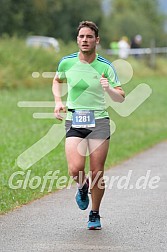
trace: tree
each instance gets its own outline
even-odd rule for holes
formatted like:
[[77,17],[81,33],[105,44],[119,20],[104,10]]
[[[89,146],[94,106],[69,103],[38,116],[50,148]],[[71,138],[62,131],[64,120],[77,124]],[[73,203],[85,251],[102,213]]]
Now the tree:
[[141,34],[143,38],[142,46],[150,46],[150,42],[153,38],[156,42],[156,45],[165,45],[167,41],[164,41],[163,18],[159,11],[158,4],[157,0],[125,0],[127,1],[121,0],[112,0],[112,11],[110,16],[106,17],[104,24],[107,22],[110,24],[105,31],[108,35],[107,39],[109,44],[109,42],[114,39],[119,39],[123,36],[127,36],[129,39],[133,38],[137,34]]
[[7,33],[10,35],[16,34],[20,36],[24,36],[28,34],[43,35],[54,36],[54,37],[63,39],[66,42],[71,40],[75,38],[76,34],[76,28],[79,22],[86,19],[90,19],[99,24],[101,23],[101,0],[84,0],[80,1],[76,0],[31,0],[28,1],[24,0],[0,0],[1,8],[0,13],[2,22],[0,28],[0,34]]
[[5,33],[11,36],[15,35],[24,37],[30,34],[35,35],[41,35],[52,36],[62,40],[67,43],[67,42],[75,39],[76,35],[76,29],[80,21],[85,20],[92,20],[100,27],[101,45],[106,48],[107,48],[113,39],[120,39],[120,37],[126,35],[130,39],[138,33],[142,35],[143,39],[143,46],[150,46],[150,40],[155,39],[157,47],[166,45],[166,34],[163,28],[164,26],[164,21],[158,7],[158,0],[115,0],[107,1],[108,7],[111,5],[111,12],[106,12],[107,16],[102,9],[102,4],[104,0],[44,0],[0,0],[0,15],[1,19],[0,26],[0,36]]

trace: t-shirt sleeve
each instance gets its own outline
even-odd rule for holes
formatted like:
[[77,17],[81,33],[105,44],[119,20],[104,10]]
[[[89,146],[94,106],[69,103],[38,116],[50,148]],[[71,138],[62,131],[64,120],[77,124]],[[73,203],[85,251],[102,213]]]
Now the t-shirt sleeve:
[[106,76],[107,75],[106,77],[108,78],[109,84],[113,87],[121,86],[121,84],[118,78],[116,71],[112,65],[110,65],[107,70]]
[[61,81],[62,79],[62,81],[66,79],[65,68],[65,64],[63,60],[61,60],[58,65],[58,67],[56,73],[56,74]]

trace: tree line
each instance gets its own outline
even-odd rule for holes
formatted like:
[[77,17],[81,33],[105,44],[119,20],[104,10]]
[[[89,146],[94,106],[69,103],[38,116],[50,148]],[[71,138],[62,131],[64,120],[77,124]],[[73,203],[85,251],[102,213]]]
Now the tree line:
[[[5,34],[12,36],[24,37],[30,35],[40,35],[51,36],[62,40],[67,43],[70,41],[75,39],[76,35],[76,29],[80,21],[85,20],[92,20],[99,26],[102,46],[107,48],[112,40],[119,40],[122,36],[126,36],[130,39],[137,34],[141,34],[143,38],[143,46],[149,46],[152,39],[154,39],[157,46],[166,46],[167,36],[164,29],[164,16],[160,13],[157,0],[97,0],[27,0],[0,0],[0,34],[1,38]],[[106,12],[103,7],[105,2],[106,4]]]

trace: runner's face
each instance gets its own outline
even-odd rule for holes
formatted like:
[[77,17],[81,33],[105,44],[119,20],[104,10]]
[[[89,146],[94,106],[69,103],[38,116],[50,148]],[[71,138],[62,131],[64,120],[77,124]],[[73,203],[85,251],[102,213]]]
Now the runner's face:
[[90,52],[94,52],[97,44],[99,43],[99,37],[95,37],[95,32],[89,28],[88,27],[85,27],[81,28],[78,34],[77,39],[77,43],[81,52],[86,53]]

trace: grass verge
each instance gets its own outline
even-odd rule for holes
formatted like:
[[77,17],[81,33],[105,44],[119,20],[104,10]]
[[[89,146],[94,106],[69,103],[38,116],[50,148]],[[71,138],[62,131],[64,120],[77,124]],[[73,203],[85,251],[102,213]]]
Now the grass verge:
[[[15,208],[56,190],[57,188],[57,181],[56,179],[51,187],[49,179],[44,187],[43,185],[44,177],[47,173],[51,174],[58,169],[58,177],[67,176],[67,165],[64,153],[64,140],[54,149],[26,171],[24,171],[16,165],[16,159],[20,154],[44,136],[45,136],[54,123],[57,123],[55,119],[36,119],[32,118],[33,112],[52,112],[54,108],[21,108],[17,107],[18,101],[53,101],[51,90],[51,86],[46,85],[39,88],[30,89],[25,87],[10,90],[6,89],[0,91],[1,110],[0,123],[1,127],[0,136],[1,141],[0,152],[0,214],[5,213]],[[166,110],[167,104],[167,87],[166,78],[162,76],[149,76],[146,78],[134,78],[131,82],[124,86],[126,93],[128,93],[141,83],[146,83],[152,88],[152,95],[136,110],[129,117],[121,117],[113,110],[109,111],[111,118],[116,123],[116,130],[111,139],[110,150],[106,162],[106,169],[107,169],[131,157],[137,153],[146,149],[167,138]],[[15,177],[12,182],[17,189],[11,189],[9,185],[9,180],[14,172],[20,172]],[[59,181],[63,187],[63,181]],[[86,168],[88,171],[88,162]]]

